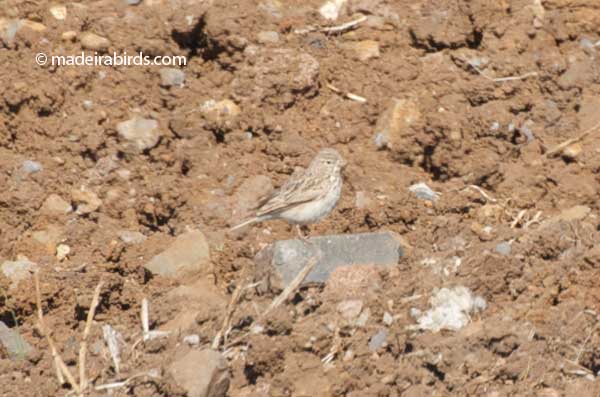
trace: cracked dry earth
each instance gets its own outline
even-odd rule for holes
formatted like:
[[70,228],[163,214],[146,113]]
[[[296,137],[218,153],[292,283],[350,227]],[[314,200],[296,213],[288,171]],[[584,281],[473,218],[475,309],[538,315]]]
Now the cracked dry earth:
[[[333,21],[320,15],[321,1],[172,0],[56,2],[4,0],[0,4],[0,296],[0,396],[73,396],[74,384],[59,384],[51,347],[39,326],[33,272],[39,274],[43,319],[61,357],[79,385],[80,349],[84,346],[88,386],[82,393],[92,396],[538,396],[598,396],[600,363],[600,238],[599,203],[600,138],[593,127],[600,123],[600,4],[594,0],[410,0],[346,0]],[[273,220],[231,235],[227,227],[244,216],[254,199],[285,181],[297,167],[305,167],[319,148],[335,147],[348,162],[341,201],[330,216],[310,229],[311,236],[391,231],[405,240],[405,255],[390,267],[352,266],[321,284],[302,285],[283,305],[260,317],[281,290],[266,287],[254,255],[271,242],[297,237],[292,226]],[[35,64],[35,54],[78,54],[83,50],[187,56],[184,84],[172,82],[183,75],[154,66],[41,67]],[[438,289],[464,287],[483,303],[459,329],[420,330],[414,315],[427,311]],[[171,331],[168,336],[142,340],[141,304],[147,298],[150,331]],[[85,345],[81,342],[94,291],[101,280],[98,304]],[[157,256],[167,264],[191,258],[185,275],[154,267]],[[105,330],[115,333],[120,352],[118,369],[105,342]],[[408,188],[421,181],[440,195],[437,199],[418,196]],[[360,19],[358,24],[339,32],[320,29]],[[214,338],[223,328],[225,338],[211,351]],[[121,386],[105,389],[100,386],[127,380]]]

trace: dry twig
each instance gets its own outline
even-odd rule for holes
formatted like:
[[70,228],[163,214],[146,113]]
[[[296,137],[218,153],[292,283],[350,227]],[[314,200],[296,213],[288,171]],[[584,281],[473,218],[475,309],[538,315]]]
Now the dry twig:
[[87,338],[89,334],[97,306],[98,306],[100,293],[103,282],[101,280],[96,287],[94,293],[88,314],[84,330],[80,349],[79,354],[79,363],[80,387],[80,391],[85,391],[87,388],[87,381],[85,369],[85,365],[87,348]]
[[211,347],[216,350],[219,346],[222,338],[226,333],[229,328],[232,317],[239,300],[241,293],[243,289],[241,282],[236,288],[233,293],[230,301],[228,307],[226,315],[223,320],[221,328],[218,332],[214,339]]
[[76,382],[75,379],[58,352],[48,329],[46,326],[43,315],[43,311],[41,301],[41,296],[39,282],[39,276],[37,272],[34,275],[36,294],[36,302],[38,314],[39,328],[41,332],[46,338],[50,348],[55,364],[57,373],[57,377],[61,385],[64,384],[64,379],[65,376],[77,394],[81,393],[79,386]]
[[333,91],[349,99],[362,103],[366,103],[367,99],[361,96],[348,92],[345,93],[338,88],[328,83],[326,86]]
[[580,141],[584,139],[593,132],[597,132],[600,127],[600,122],[599,122],[582,133],[576,137],[567,140],[556,146],[547,152],[543,155],[548,158],[553,157],[561,153],[564,149],[572,144]]
[[298,29],[293,32],[299,34],[304,34],[312,32],[317,31],[328,33],[340,33],[350,29],[354,28],[359,24],[367,20],[367,16],[363,15],[358,18],[354,20],[340,25],[329,27],[320,27],[309,26],[303,29]]

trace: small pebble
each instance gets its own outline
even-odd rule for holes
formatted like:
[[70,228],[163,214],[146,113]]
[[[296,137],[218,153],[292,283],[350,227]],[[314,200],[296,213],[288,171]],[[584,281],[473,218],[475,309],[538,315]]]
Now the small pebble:
[[58,261],[63,261],[69,254],[71,250],[71,249],[68,245],[64,244],[59,244],[56,249],[56,257]]
[[66,19],[67,15],[67,10],[66,6],[62,5],[55,5],[57,6],[50,7],[49,11],[54,18],[58,20],[62,20]]
[[199,335],[195,334],[190,334],[192,335],[188,335],[183,338],[183,342],[189,345],[195,346],[200,344],[200,339]]
[[77,34],[77,32],[73,31],[66,31],[61,34],[61,39],[64,41],[72,41],[76,38]]
[[380,329],[376,334],[372,336],[369,342],[368,347],[371,352],[375,352],[376,351],[381,347],[382,347],[386,340],[388,335],[388,331],[384,329]]
[[174,68],[161,68],[159,72],[161,80],[161,86],[167,87],[174,86],[183,86],[185,79],[185,74],[182,70]]
[[393,323],[393,318],[391,314],[387,312],[385,312],[383,318],[384,325],[385,324],[389,326]]
[[42,171],[43,168],[41,164],[38,162],[30,160],[24,160],[22,164],[22,170],[26,173],[36,173]]
[[89,32],[83,32],[80,37],[80,41],[83,48],[91,50],[100,51],[105,50],[109,47],[111,43],[108,39],[93,33]]
[[257,34],[257,41],[262,44],[273,43],[277,43],[279,40],[279,36],[278,32],[274,31],[262,31]]
[[126,3],[129,5],[137,5],[141,3],[143,1],[141,0],[126,0]]
[[428,186],[424,183],[420,183],[414,184],[409,187],[409,191],[413,192],[419,199],[430,201],[436,201],[440,195],[434,191]]
[[495,251],[500,254],[504,256],[506,256],[510,255],[511,251],[511,247],[510,243],[506,242],[502,242],[498,244],[497,244],[495,248]]
[[84,100],[82,103],[83,108],[86,110],[91,110],[93,107],[93,101],[89,100]]

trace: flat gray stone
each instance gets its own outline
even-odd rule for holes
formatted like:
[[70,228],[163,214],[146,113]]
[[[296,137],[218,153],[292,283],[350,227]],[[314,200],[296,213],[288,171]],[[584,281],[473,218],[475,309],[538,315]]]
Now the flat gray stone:
[[27,343],[17,331],[7,327],[4,323],[0,321],[0,342],[4,347],[8,353],[10,359],[13,360],[22,359],[32,350],[31,346]]
[[182,86],[185,81],[185,74],[182,70],[174,68],[161,68],[159,72],[161,80],[161,85],[165,87],[174,86]]
[[502,242],[498,244],[497,244],[495,248],[495,251],[500,254],[504,256],[506,256],[510,255],[511,251],[511,247],[510,243],[506,242]]
[[313,271],[306,277],[304,283],[322,283],[327,281],[332,271],[341,266],[360,265],[369,265],[392,266],[397,264],[399,260],[404,254],[407,247],[402,238],[393,232],[385,232],[321,236],[312,238],[307,242],[298,239],[278,241],[266,247],[256,255],[255,260],[258,266],[259,276],[267,275],[271,284],[279,288],[287,286],[314,256],[318,261]]
[[152,258],[144,267],[154,274],[169,277],[174,277],[199,271],[208,263],[210,259],[209,246],[203,233],[197,230],[193,230],[179,235],[171,245],[164,251]]

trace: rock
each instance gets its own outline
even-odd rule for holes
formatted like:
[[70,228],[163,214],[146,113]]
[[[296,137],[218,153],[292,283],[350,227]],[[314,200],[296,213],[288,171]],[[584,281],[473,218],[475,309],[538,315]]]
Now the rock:
[[394,320],[391,314],[387,312],[384,312],[383,321],[384,324],[388,326],[390,326],[393,322]]
[[498,244],[497,244],[495,248],[495,251],[500,254],[504,256],[506,256],[510,255],[511,251],[511,246],[509,242],[502,242]]
[[22,22],[19,20],[14,20],[0,19],[0,38],[6,45],[10,45],[13,42],[17,32],[22,26]]
[[349,322],[352,322],[357,319],[361,312],[363,307],[363,303],[362,300],[346,300],[341,302],[337,306],[337,310],[344,319]]
[[379,43],[373,40],[365,40],[361,41],[342,43],[341,46],[342,49],[352,52],[357,59],[361,61],[365,61],[374,58],[379,58],[380,54]]
[[24,359],[27,354],[32,350],[31,346],[26,342],[18,332],[18,330],[15,330],[8,327],[2,322],[0,320],[0,342],[4,347],[8,353],[10,359],[15,360]]
[[420,183],[414,184],[409,187],[409,191],[413,193],[420,199],[435,202],[438,198],[440,194],[434,191],[428,186],[424,183]]
[[125,0],[126,2],[126,4],[131,5],[137,5],[141,3],[143,1],[141,0]]
[[89,100],[83,100],[82,103],[83,108],[86,110],[91,110],[93,107],[93,101]]
[[67,16],[67,10],[66,6],[62,5],[56,5],[51,7],[50,7],[49,11],[52,16],[56,19],[59,20],[65,20]]
[[376,352],[386,341],[388,335],[388,331],[385,329],[380,329],[377,333],[370,338],[369,342],[368,347],[371,352]]
[[107,50],[110,45],[111,45],[110,41],[106,38],[90,32],[85,32],[80,35],[79,40],[83,48],[96,51],[100,51]]
[[72,206],[60,196],[56,194],[50,194],[46,199],[42,205],[41,212],[47,214],[51,215],[56,214],[67,214],[73,210]]
[[30,160],[26,160],[22,162],[22,164],[21,168],[23,172],[28,174],[31,173],[36,173],[42,171],[43,169],[42,165],[38,162]]
[[70,246],[69,246],[65,244],[59,244],[56,248],[56,257],[59,262],[62,261],[67,258],[71,250]]
[[433,332],[437,332],[443,329],[454,330],[459,330],[470,322],[470,313],[482,311],[486,308],[487,304],[485,300],[481,297],[472,295],[471,291],[467,288],[462,286],[458,286],[453,288],[443,288],[439,290],[435,290],[433,295],[429,300],[431,307],[427,312],[422,313],[418,310],[411,310],[411,315],[417,318],[418,325],[413,328],[424,330],[429,330]]
[[582,145],[579,143],[575,143],[570,145],[563,149],[562,154],[562,156],[566,158],[566,159],[575,160],[581,153],[583,149]]
[[470,228],[472,232],[478,236],[481,241],[489,241],[494,239],[496,234],[493,228],[492,227],[487,225],[485,226],[477,222],[473,222]]
[[386,111],[381,114],[377,121],[375,131],[375,142],[378,149],[387,148],[394,150],[401,150],[406,140],[406,136],[411,134],[411,127],[421,120],[421,113],[417,105],[413,100],[407,99],[393,99],[391,104]]
[[319,10],[320,15],[324,18],[330,20],[336,20],[339,16],[342,9],[346,5],[347,0],[329,0],[322,5]]
[[183,342],[189,345],[194,346],[199,345],[200,341],[200,339],[199,335],[195,334],[190,334],[192,335],[188,335],[183,338]]
[[64,41],[74,41],[77,36],[77,32],[75,31],[66,31],[61,34],[61,39]]
[[5,277],[11,280],[11,288],[16,287],[19,282],[26,279],[30,278],[33,272],[37,271],[39,269],[39,265],[35,263],[30,261],[25,257],[20,257],[15,261],[4,261],[0,267]]
[[129,142],[130,146],[136,151],[141,152],[151,149],[157,145],[160,138],[160,134],[157,121],[152,119],[146,119],[137,116],[129,120],[118,123],[116,127],[119,136]]
[[169,368],[169,372],[177,384],[183,388],[187,393],[187,397],[222,397],[226,396],[230,381],[230,377],[225,360],[218,352],[208,349],[202,350],[191,350],[186,354],[176,359]]
[[200,109],[201,114],[210,122],[215,124],[222,129],[229,129],[232,123],[241,112],[241,108],[232,101],[228,99],[225,99],[220,101],[210,100],[205,101],[201,106]]
[[30,29],[36,32],[42,32],[46,30],[46,26],[38,22],[33,21],[29,20],[21,20],[22,26]]
[[73,189],[71,193],[72,200],[76,207],[76,214],[83,215],[91,213],[97,210],[102,204],[102,202],[95,193],[89,190],[82,185],[80,189]]
[[117,233],[120,239],[126,244],[133,245],[143,243],[147,238],[146,236],[141,233],[137,231],[128,231],[124,230]]
[[294,278],[309,262],[313,257],[317,258],[317,264],[309,275],[305,279],[304,283],[327,281],[332,271],[341,266],[358,265],[365,264],[383,266],[395,266],[404,253],[406,246],[401,237],[392,232],[379,232],[356,234],[332,235],[310,238],[308,243],[301,240],[290,240],[278,241],[264,248],[257,254],[255,259],[259,272],[265,272],[269,277],[269,281],[277,286],[288,285]]
[[150,260],[144,267],[154,274],[169,277],[175,277],[179,275],[198,272],[206,266],[210,259],[209,246],[203,233],[198,230],[192,230],[178,236],[172,244],[167,249]]
[[176,86],[183,86],[185,79],[185,74],[182,70],[174,68],[160,68],[159,72],[161,80],[161,85],[165,87]]
[[279,42],[280,38],[279,37],[279,33],[275,31],[262,31],[257,34],[257,41],[262,44],[275,43]]

